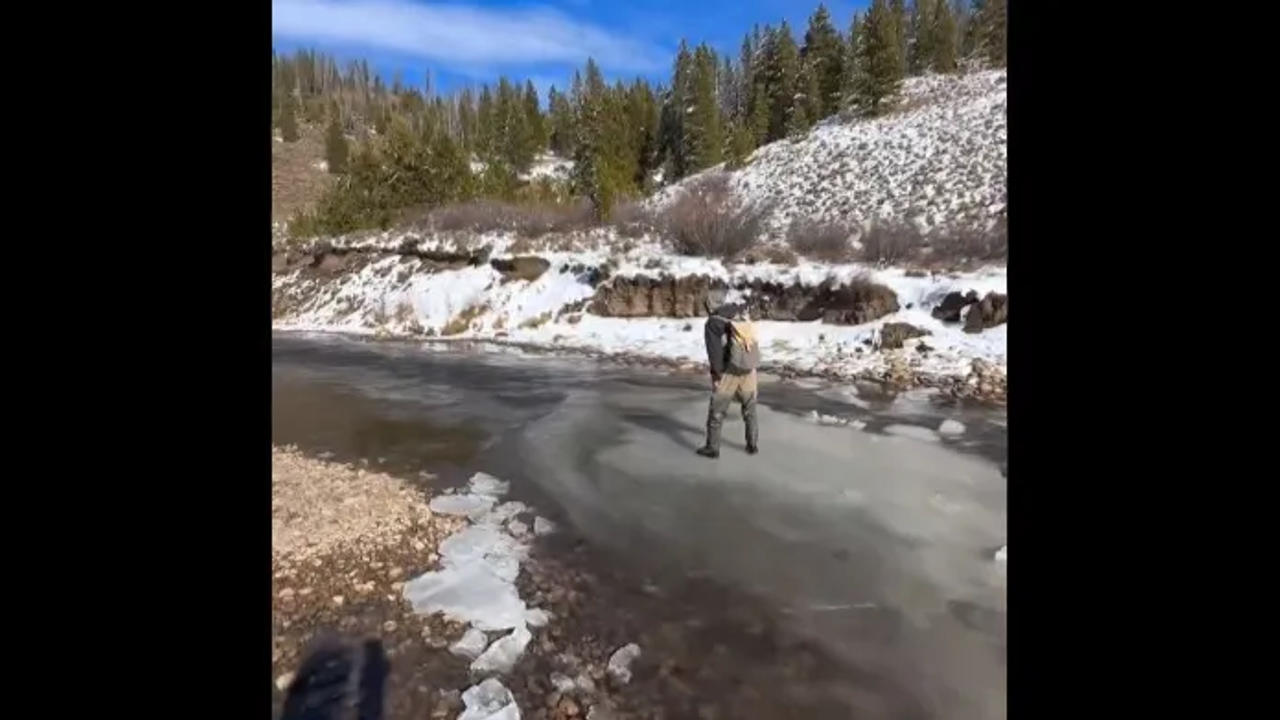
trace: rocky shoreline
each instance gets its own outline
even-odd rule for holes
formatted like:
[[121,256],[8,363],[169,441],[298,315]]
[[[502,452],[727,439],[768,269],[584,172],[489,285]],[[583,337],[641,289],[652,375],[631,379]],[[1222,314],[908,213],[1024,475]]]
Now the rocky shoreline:
[[[381,639],[391,665],[386,690],[386,720],[430,718],[489,718],[491,710],[476,710],[487,691],[499,688],[500,708],[514,703],[520,713],[494,716],[542,719],[793,718],[796,711],[840,715],[841,700],[829,689],[839,670],[807,643],[786,638],[749,598],[727,597],[724,590],[707,583],[672,594],[629,576],[581,542],[557,533],[534,540],[514,582],[521,599],[544,612],[546,622],[528,624],[530,639],[509,669],[478,671],[473,655],[459,650],[468,628],[440,614],[418,613],[406,597],[405,584],[444,565],[450,539],[469,525],[465,518],[431,511],[429,499],[449,496],[426,487],[433,478],[424,472],[418,482],[307,456],[295,448],[273,448],[272,657],[273,715],[279,712],[287,686],[311,643],[330,635]],[[484,642],[504,635],[490,631]]]

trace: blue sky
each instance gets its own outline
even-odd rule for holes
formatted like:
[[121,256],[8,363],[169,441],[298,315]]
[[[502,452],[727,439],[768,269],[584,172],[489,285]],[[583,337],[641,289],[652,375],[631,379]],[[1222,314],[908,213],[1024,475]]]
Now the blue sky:
[[[279,54],[304,46],[329,52],[344,60],[363,58],[389,82],[398,70],[407,84],[421,86],[430,71],[435,88],[446,91],[466,84],[493,83],[501,73],[514,78],[532,78],[542,94],[552,83],[563,90],[575,67],[581,67],[588,56],[594,57],[609,79],[643,76],[655,82],[669,82],[671,63],[682,36],[694,44],[705,40],[720,50],[737,53],[743,34],[755,24],[789,22],[798,41],[818,0],[360,0],[273,0],[273,44]],[[869,0],[833,0],[825,3],[839,29],[846,30],[855,9],[865,7]]]

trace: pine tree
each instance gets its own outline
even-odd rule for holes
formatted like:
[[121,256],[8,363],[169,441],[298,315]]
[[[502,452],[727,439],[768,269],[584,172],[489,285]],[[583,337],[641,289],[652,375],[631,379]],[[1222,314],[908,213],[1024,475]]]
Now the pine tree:
[[903,76],[903,63],[895,31],[896,24],[885,0],[873,0],[860,30],[858,40],[857,74],[855,80],[855,93],[860,104],[870,112],[876,114],[883,110],[886,100],[893,96],[900,88]]
[[972,51],[971,36],[972,16],[970,3],[963,0],[952,0],[951,10],[956,23],[956,48],[957,58],[964,58],[969,56]]
[[908,38],[909,34],[909,19],[904,0],[890,0],[889,9],[900,57],[904,63],[904,69],[906,60],[909,56]]
[[804,103],[797,103],[793,108],[788,121],[787,132],[788,139],[796,140],[802,138],[807,132],[809,128],[809,117]]
[[721,116],[727,120],[735,115],[737,105],[738,83],[737,74],[734,69],[728,54],[722,56],[717,74],[717,81],[718,87],[717,94]]
[[1007,62],[1007,0],[975,0],[972,23],[974,30],[973,38],[974,50],[994,66],[1004,66]]
[[556,154],[562,157],[572,156],[574,143],[573,111],[568,98],[562,93],[558,93],[554,86],[549,90],[548,101],[550,132],[550,149]]
[[547,145],[547,133],[544,118],[541,111],[537,92],[531,80],[526,80],[523,99],[524,123],[527,143],[529,147],[531,157],[543,151]]
[[937,0],[937,4],[934,10],[933,21],[931,28],[932,42],[934,52],[932,68],[935,72],[946,73],[954,72],[957,67],[957,31],[956,20],[948,3],[944,0]]
[[747,125],[735,123],[730,125],[727,130],[728,140],[728,149],[726,155],[726,166],[730,169],[736,169],[742,167],[755,148],[753,132]]
[[837,112],[840,104],[840,96],[845,73],[843,44],[839,33],[831,23],[830,15],[824,5],[820,4],[810,19],[801,55],[817,85],[818,93],[816,97],[817,103],[810,105],[811,121]]
[[482,85],[477,107],[477,139],[472,151],[485,162],[489,162],[496,151],[495,137],[498,130],[493,95],[488,85]]
[[333,174],[340,174],[346,172],[348,156],[348,148],[338,110],[334,106],[326,134],[326,160],[329,172]]
[[679,179],[689,174],[691,164],[689,139],[685,137],[688,117],[692,109],[694,58],[686,42],[682,39],[674,64],[671,88],[665,100],[660,131],[660,141],[663,154],[669,166],[668,178]]
[[739,124],[745,126],[750,113],[751,94],[754,84],[754,59],[755,49],[752,44],[751,35],[747,33],[743,40],[738,63],[738,73],[737,104],[733,117]]
[[280,126],[283,140],[290,143],[295,142],[299,139],[299,132],[294,109],[295,104],[292,96],[286,96],[283,103],[280,118]]
[[748,118],[748,131],[752,139],[752,147],[757,147],[768,142],[770,117],[770,106],[767,79],[766,81],[763,71],[755,81],[751,93],[750,114]]
[[694,56],[690,80],[690,93],[686,100],[683,139],[685,162],[682,175],[690,174],[722,162],[723,142],[719,107],[716,98],[716,74],[717,64],[714,52],[706,44],[698,46]]
[[805,63],[802,68],[797,81],[798,92],[788,121],[787,136],[793,139],[802,137],[822,115],[821,96],[815,71]]
[[912,74],[920,74],[934,66],[936,59],[936,36],[934,32],[934,20],[937,0],[915,0],[912,12],[908,59],[908,72]]
[[856,102],[856,92],[859,80],[859,70],[860,44],[862,32],[862,17],[855,11],[844,47],[845,57],[845,70],[842,87],[842,108],[847,107]]
[[626,126],[631,132],[631,144],[630,151],[634,159],[633,186],[642,191],[647,191],[656,163],[658,143],[658,129],[659,113],[655,94],[647,82],[637,78],[627,92],[627,113]]
[[609,165],[607,142],[608,126],[608,88],[604,83],[602,74],[593,59],[589,58],[586,65],[585,78],[579,85],[578,101],[576,110],[578,134],[574,159],[574,185],[577,192],[590,200],[596,217],[602,220],[609,217],[618,194],[614,176]]
[[786,136],[792,109],[797,93],[797,80],[799,72],[799,53],[788,23],[784,20],[779,29],[774,32],[769,44],[769,55],[766,61],[766,82],[769,101],[769,122],[766,141],[770,142]]

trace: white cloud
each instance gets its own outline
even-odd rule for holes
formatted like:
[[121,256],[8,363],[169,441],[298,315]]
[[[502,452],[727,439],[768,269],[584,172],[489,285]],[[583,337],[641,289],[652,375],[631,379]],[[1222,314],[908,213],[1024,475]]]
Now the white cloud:
[[569,17],[551,8],[523,8],[493,9],[468,6],[417,3],[406,0],[273,0],[273,34],[278,37],[309,42],[343,44],[373,48],[449,63],[473,64],[582,63],[591,55],[602,67],[615,71],[646,72],[666,67],[666,54],[655,46]]

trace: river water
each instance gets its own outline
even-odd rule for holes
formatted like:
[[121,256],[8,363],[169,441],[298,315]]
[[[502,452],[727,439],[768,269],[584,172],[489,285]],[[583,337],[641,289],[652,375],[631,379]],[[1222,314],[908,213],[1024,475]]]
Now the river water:
[[[736,409],[725,424],[721,459],[698,458],[707,401],[707,379],[578,358],[556,358],[508,352],[455,352],[408,343],[377,343],[343,338],[278,334],[273,341],[273,442],[415,478],[427,470],[436,484],[457,485],[479,469],[512,481],[512,496],[532,504],[563,527],[558,548],[578,542],[634,584],[676,597],[707,596],[687,611],[713,623],[740,602],[761,610],[779,631],[815,647],[829,667],[822,706],[848,717],[1005,718],[1006,574],[994,553],[1006,543],[1005,415],[991,409],[944,404],[923,394],[888,397],[871,388],[852,389],[823,382],[761,380],[761,455],[745,455]],[[813,692],[807,688],[787,688],[785,674],[766,651],[742,658],[742,677],[777,685],[779,693]],[[960,434],[941,436],[933,431],[947,418],[965,425]],[[821,425],[810,416],[814,411],[859,425]]]

